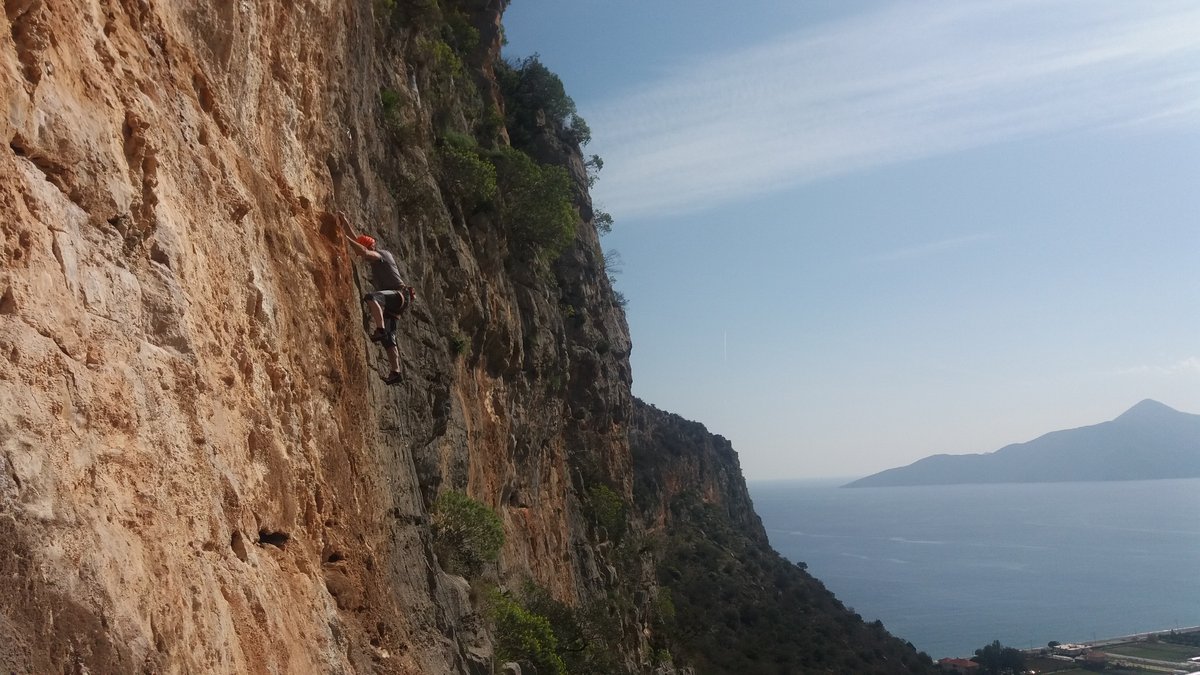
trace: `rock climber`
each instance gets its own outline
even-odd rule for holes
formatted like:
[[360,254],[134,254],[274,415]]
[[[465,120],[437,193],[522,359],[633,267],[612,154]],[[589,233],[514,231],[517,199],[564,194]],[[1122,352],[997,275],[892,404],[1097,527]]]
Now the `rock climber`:
[[335,217],[353,252],[359,257],[367,261],[370,266],[374,291],[363,296],[362,301],[371,319],[374,330],[370,337],[373,342],[381,343],[386,350],[390,367],[389,373],[382,378],[387,385],[399,384],[401,378],[399,354],[395,337],[399,316],[409,308],[415,298],[415,290],[403,282],[392,252],[377,247],[375,239],[365,234],[359,235],[355,234],[345,213],[338,210]]

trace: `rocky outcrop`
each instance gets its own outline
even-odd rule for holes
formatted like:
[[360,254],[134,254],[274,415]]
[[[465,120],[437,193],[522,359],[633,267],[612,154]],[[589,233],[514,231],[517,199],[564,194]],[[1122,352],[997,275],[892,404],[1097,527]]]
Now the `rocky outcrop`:
[[[731,451],[718,443],[722,466],[688,458],[689,439],[667,442],[638,479],[633,464],[656,452],[631,453],[630,342],[625,320],[604,271],[579,149],[551,123],[537,141],[539,160],[563,166],[574,179],[578,220],[573,241],[551,266],[532,266],[510,247],[510,231],[487,209],[467,210],[441,196],[436,138],[442,133],[477,133],[501,147],[506,141],[493,69],[503,2],[234,2],[7,0],[0,38],[0,91],[8,149],[0,154],[0,635],[0,670],[7,672],[468,673],[496,668],[481,586],[445,573],[434,552],[428,511],[438,493],[459,489],[497,510],[507,538],[486,583],[541,588],[546,606],[600,612],[607,663],[618,672],[672,672],[671,662],[656,657],[658,570],[654,537],[687,484],[704,484],[700,499],[726,506],[737,522],[756,524]],[[357,297],[370,285],[347,252],[330,214],[339,209],[395,253],[419,300],[400,325],[404,382],[389,388],[378,380],[383,354],[365,339]],[[452,11],[479,36],[471,49],[441,43]]]
[[929,657],[888,634],[881,622],[867,624],[807,572],[802,564],[793,564],[771,549],[759,517],[754,511],[734,451],[726,439],[709,433],[702,425],[636,401],[630,433],[636,480],[635,494],[639,515],[656,547],[655,566],[659,585],[656,591],[655,646],[673,653],[676,661],[691,664],[701,673],[877,673],[881,675],[933,672]]
[[740,467],[738,456],[727,439],[709,432],[702,424],[685,419],[636,399],[630,431],[631,451],[637,484],[635,492],[640,513],[650,521],[646,524],[652,528],[668,528],[671,524],[671,505],[687,495],[718,508],[731,525],[743,531],[759,545],[767,546],[767,538],[759,517],[755,512]]

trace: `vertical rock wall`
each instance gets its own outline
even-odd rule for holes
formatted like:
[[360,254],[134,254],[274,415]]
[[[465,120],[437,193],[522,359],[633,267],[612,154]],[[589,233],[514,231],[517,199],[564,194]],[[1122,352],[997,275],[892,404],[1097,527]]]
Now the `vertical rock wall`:
[[370,151],[360,128],[370,121],[370,61],[355,48],[374,33],[368,9],[336,3],[187,3],[34,1],[8,3],[1,59],[8,149],[0,155],[5,308],[0,320],[0,429],[5,571],[0,600],[12,640],[3,646],[5,665],[38,673],[86,667],[93,672],[338,672],[373,659],[391,661],[399,672],[456,658],[441,646],[421,534],[387,513],[416,522],[424,514],[410,463],[388,445],[357,324],[356,291],[346,255],[320,228],[320,211],[331,203],[328,158]]
[[[504,579],[534,578],[565,600],[576,599],[587,567],[576,551],[567,420],[573,442],[601,439],[611,456],[623,456],[624,436],[610,410],[628,406],[628,332],[595,265],[595,233],[581,222],[581,240],[559,269],[570,281],[515,280],[506,268],[503,235],[493,224],[456,222],[436,198],[421,209],[399,209],[407,197],[388,176],[400,161],[418,189],[436,191],[423,144],[397,149],[380,128],[379,91],[387,85],[418,102],[417,78],[375,2],[225,2],[8,0],[0,38],[0,96],[6,108],[0,164],[0,604],[0,670],[37,673],[84,668],[92,672],[455,672],[486,660],[489,650],[461,583],[441,573],[431,552],[427,508],[438,489],[463,489],[500,510],[509,534],[499,570]],[[420,299],[401,329],[405,383],[385,388],[375,376],[383,355],[363,339],[357,296],[367,286],[327,217],[337,207],[396,252]],[[561,289],[595,306],[572,328],[562,318]],[[570,336],[606,332],[607,356],[594,356]],[[574,405],[568,387],[590,400],[619,392],[613,403]],[[466,338],[466,354],[455,354],[455,338]]]

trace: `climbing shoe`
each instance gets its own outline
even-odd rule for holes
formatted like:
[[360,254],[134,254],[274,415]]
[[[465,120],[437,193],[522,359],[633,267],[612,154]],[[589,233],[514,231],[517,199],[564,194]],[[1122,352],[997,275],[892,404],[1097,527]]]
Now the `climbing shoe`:
[[376,328],[369,338],[373,342],[381,342],[384,338],[386,334],[383,328]]
[[395,385],[401,382],[401,374],[398,372],[393,372],[382,378],[385,384],[390,385]]

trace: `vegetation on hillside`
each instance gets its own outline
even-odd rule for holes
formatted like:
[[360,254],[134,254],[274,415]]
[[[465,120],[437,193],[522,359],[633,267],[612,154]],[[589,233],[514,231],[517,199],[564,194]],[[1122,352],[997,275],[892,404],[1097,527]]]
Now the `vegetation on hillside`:
[[521,665],[523,669],[560,675],[623,675],[629,672],[622,662],[622,636],[611,615],[611,608],[601,604],[590,604],[579,607],[573,607],[555,599],[544,589],[532,583],[527,583],[516,591],[493,590],[488,599],[488,614],[494,623],[497,658],[500,662],[512,661]]
[[[414,0],[407,2],[380,2],[378,10],[414,65],[415,94],[406,81],[380,89],[380,126],[389,133],[399,155],[409,152],[414,145],[433,149],[434,169],[442,199],[454,219],[463,223],[476,214],[484,214],[509,232],[509,254],[514,262],[544,272],[572,241],[580,218],[576,197],[581,191],[562,166],[540,162],[529,153],[534,136],[546,133],[564,143],[586,143],[591,135],[559,79],[534,56],[512,64],[501,60],[494,65],[509,115],[503,116],[480,88],[476,75],[483,64],[473,62],[481,39],[469,16],[480,8],[471,0]],[[416,213],[432,207],[426,187],[402,165],[395,166],[395,192],[398,201]],[[588,166],[593,177],[603,162],[595,155]],[[498,131],[507,128],[511,146],[498,141]],[[611,217],[605,218],[601,227],[611,228]],[[419,131],[427,123],[431,132]]]
[[663,518],[662,524],[648,534],[660,585],[652,644],[673,654],[675,663],[695,666],[699,673],[779,674],[786,673],[928,673],[934,670],[931,658],[888,633],[880,621],[868,623],[840,602],[799,563],[790,562],[771,549],[740,475],[736,454],[727,440],[709,433],[703,426],[635,400],[631,421],[630,443],[634,468],[634,508],[651,523]]
[[659,580],[670,592],[675,621],[662,625],[663,646],[694,664],[700,672],[780,675],[803,672],[871,673],[882,674],[927,672],[933,661],[888,634],[881,622],[868,623],[845,607],[814,578],[732,525],[722,510],[689,493],[672,504],[672,525],[665,536],[665,553],[659,563]]

